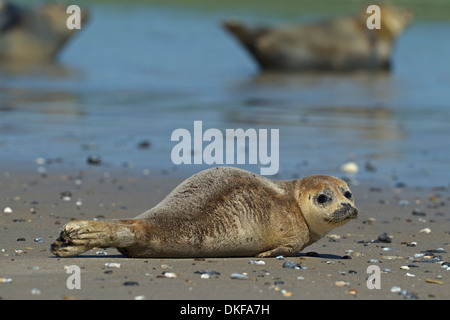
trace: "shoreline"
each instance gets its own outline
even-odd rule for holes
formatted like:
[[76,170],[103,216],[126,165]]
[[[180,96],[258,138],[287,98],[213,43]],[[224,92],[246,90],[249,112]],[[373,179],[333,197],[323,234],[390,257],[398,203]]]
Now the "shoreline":
[[[400,187],[369,185],[360,181],[358,185],[350,185],[361,213],[358,219],[332,231],[329,235],[308,247],[297,257],[284,257],[284,261],[273,258],[258,259],[253,257],[190,259],[132,259],[121,256],[116,249],[94,249],[78,257],[66,258],[54,257],[48,247],[57,238],[61,226],[73,219],[107,219],[133,217],[154,206],[185,178],[183,171],[152,171],[146,174],[124,168],[120,169],[88,166],[81,169],[54,167],[45,173],[30,168],[22,170],[11,168],[0,171],[0,241],[1,245],[0,298],[5,299],[121,299],[229,300],[363,299],[450,299],[450,272],[441,266],[441,262],[450,262],[449,223],[450,219],[448,187]],[[79,266],[81,271],[81,289],[69,290],[65,284],[70,275],[66,270],[69,265]],[[369,289],[367,285],[367,269],[371,264],[380,268],[381,289]],[[301,269],[282,268],[286,260],[300,263]],[[232,273],[245,274],[244,280],[232,279]],[[108,267],[107,263],[119,263],[121,268]],[[173,273],[175,278],[168,278],[165,273]]]

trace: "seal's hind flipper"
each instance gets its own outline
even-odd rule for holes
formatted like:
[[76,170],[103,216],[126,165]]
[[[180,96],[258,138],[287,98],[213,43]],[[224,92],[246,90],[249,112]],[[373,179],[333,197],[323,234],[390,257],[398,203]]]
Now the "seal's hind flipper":
[[61,228],[59,236],[50,248],[52,253],[58,256],[66,257],[78,255],[95,247],[103,248],[112,247],[126,247],[134,243],[134,220],[107,220],[101,221],[85,220],[71,221]]

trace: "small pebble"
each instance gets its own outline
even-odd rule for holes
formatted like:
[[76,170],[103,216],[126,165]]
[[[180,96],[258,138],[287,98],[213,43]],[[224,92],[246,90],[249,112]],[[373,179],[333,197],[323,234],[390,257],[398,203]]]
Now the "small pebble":
[[337,240],[341,238],[341,236],[337,234],[329,234],[331,235],[327,235],[326,237],[333,240]]
[[233,273],[230,275],[231,279],[246,280],[250,278],[247,275],[238,273]]
[[361,222],[363,223],[363,224],[374,225],[376,221],[376,218],[370,217],[365,220]]
[[431,229],[429,228],[425,228],[423,229],[422,230],[421,228],[420,233],[424,233],[427,234],[431,233]]
[[382,262],[378,259],[372,258],[374,259],[371,259],[367,262],[370,263],[380,263]]
[[144,140],[145,141],[141,141],[138,145],[138,149],[149,149],[151,146],[151,142]]
[[41,166],[42,167],[38,167],[37,170],[39,173],[43,175],[43,177],[45,177],[47,173],[47,169],[46,168]]
[[144,295],[138,295],[140,296],[136,296],[135,295],[134,300],[145,300],[146,298],[146,296]]
[[406,273],[406,275],[404,276],[411,277],[415,277],[415,275],[410,273]]
[[250,259],[249,264],[264,265],[265,265],[265,262],[261,260],[251,260]]
[[399,256],[398,256],[394,255],[396,256],[383,256],[383,259],[392,260],[400,260],[404,258]]
[[105,266],[108,268],[121,268],[121,264],[119,263],[109,262],[111,263],[105,263]]
[[392,241],[392,239],[386,234],[388,233],[383,233],[379,235],[377,239],[378,242],[387,243],[391,243]]
[[38,165],[43,165],[47,162],[46,161],[44,158],[40,157],[38,158],[36,158],[35,163]]
[[172,272],[163,272],[164,277],[167,278],[177,278],[177,274],[176,274]]
[[139,283],[135,281],[127,281],[125,282],[121,285],[128,286],[139,286]]
[[336,286],[340,287],[349,285],[351,283],[344,281],[336,281],[335,284]]
[[349,289],[351,290],[347,291],[347,294],[354,295],[355,295],[359,292],[355,289]]
[[402,288],[401,290],[401,287],[397,286],[392,286],[394,287],[391,287],[390,291],[393,293],[397,293],[401,292]]
[[377,169],[372,163],[368,161],[368,162],[365,163],[365,167],[366,171],[371,172],[376,172],[377,170]]
[[284,257],[280,255],[281,256],[277,256],[276,259],[277,260],[284,260]]
[[431,255],[424,255],[422,259],[419,261],[417,262],[426,263],[438,263],[442,261],[442,256],[434,256],[434,254],[429,254]]
[[69,191],[65,191],[60,193],[60,199],[64,201],[71,201],[72,193]]
[[402,290],[397,294],[404,296],[405,299],[418,299],[418,296],[414,293],[410,292],[412,291],[406,290]]
[[4,213],[11,213],[14,211],[9,207],[5,207],[3,210]]
[[414,209],[412,212],[412,215],[417,216],[426,216],[426,213],[418,209]]
[[89,156],[87,159],[87,163],[90,165],[101,165],[102,163],[102,161],[100,157],[98,156]]
[[341,172],[342,171],[348,173],[356,173],[360,170],[359,169],[358,165],[354,162],[348,162],[344,164],[340,167]]
[[432,254],[437,253],[442,254],[447,252],[442,248],[438,248],[436,249],[430,249],[422,251],[422,253],[427,254]]
[[283,264],[283,268],[284,268],[301,269],[301,265],[299,263],[288,260],[286,260]]
[[407,266],[401,266],[400,269],[404,270],[408,270],[411,269]]
[[203,270],[201,271],[197,271],[193,273],[196,274],[200,274],[202,279],[207,279],[211,277],[212,276],[220,276],[221,274],[219,272],[211,270]]
[[14,280],[12,278],[0,278],[0,283],[10,283]]
[[41,294],[41,290],[37,288],[33,288],[32,290],[31,288],[31,294],[34,295],[39,295]]
[[40,243],[44,242],[43,238],[36,238],[35,237],[34,242],[39,242]]
[[292,292],[288,291],[283,289],[282,291],[281,289],[281,294],[285,297],[290,297],[292,296]]

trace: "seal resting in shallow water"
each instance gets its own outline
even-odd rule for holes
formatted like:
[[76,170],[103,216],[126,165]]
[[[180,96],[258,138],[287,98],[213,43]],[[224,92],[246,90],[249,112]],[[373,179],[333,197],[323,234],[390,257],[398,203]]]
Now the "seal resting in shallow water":
[[[68,29],[66,24],[70,14],[66,13],[67,7],[53,3],[48,3],[35,7],[24,7],[10,2],[0,1],[0,62],[20,62],[33,63],[48,62],[54,60],[66,42],[79,30],[75,29]],[[81,15],[81,22],[85,23],[88,16],[86,10],[82,10]]]
[[388,70],[391,66],[391,58],[394,42],[412,20],[412,15],[408,10],[388,5],[380,5],[381,28],[369,30],[367,26],[368,15],[365,10],[356,16],[337,18],[321,22],[308,24],[277,27],[262,27],[250,28],[237,21],[224,21],[224,26],[247,50],[263,70],[294,71],[348,71],[361,69],[372,70]]
[[133,219],[95,221],[87,220],[73,221],[63,226],[57,239],[51,246],[51,251],[56,255],[64,257],[77,255],[95,247],[115,247],[124,255],[130,257],[213,257],[254,256],[263,257],[283,255],[288,256],[296,255],[305,247],[318,240],[331,230],[357,217],[358,211],[354,205],[353,196],[346,183],[338,178],[322,175],[315,175],[298,180],[274,181],[244,170],[227,167],[219,167],[200,172],[184,181],[156,206]]

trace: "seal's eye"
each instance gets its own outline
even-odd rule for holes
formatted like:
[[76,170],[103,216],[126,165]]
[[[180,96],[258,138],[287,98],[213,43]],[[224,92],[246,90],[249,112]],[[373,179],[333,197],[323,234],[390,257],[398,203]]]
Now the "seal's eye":
[[324,194],[320,194],[317,198],[317,201],[319,204],[323,204],[331,200],[331,197],[328,196]]
[[344,194],[344,196],[348,199],[352,199],[352,193],[350,191],[346,191]]

